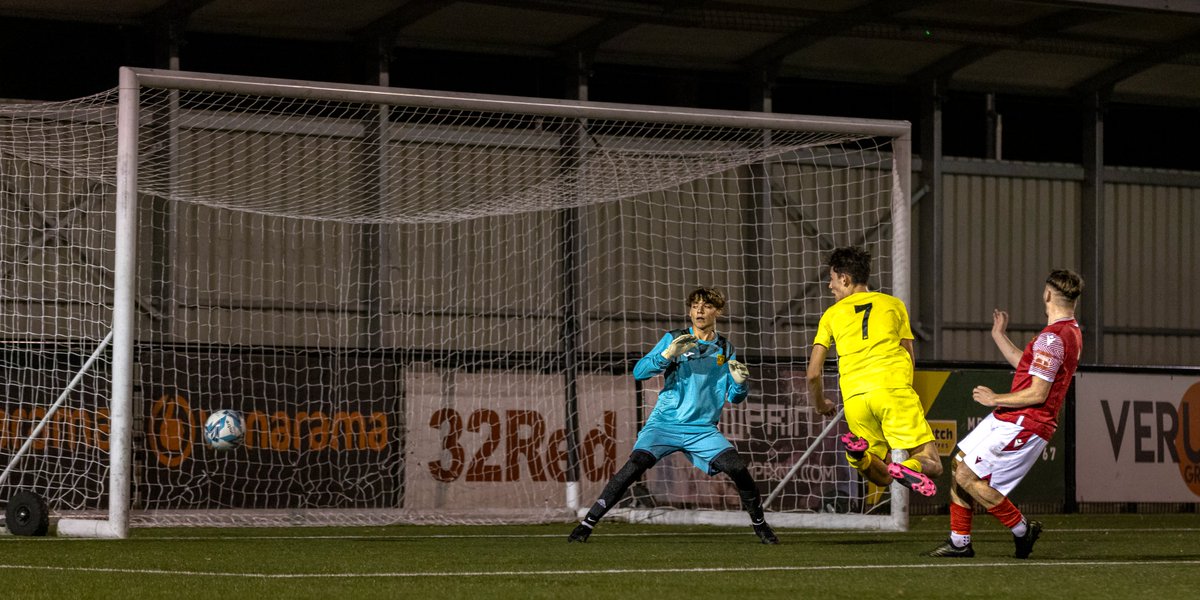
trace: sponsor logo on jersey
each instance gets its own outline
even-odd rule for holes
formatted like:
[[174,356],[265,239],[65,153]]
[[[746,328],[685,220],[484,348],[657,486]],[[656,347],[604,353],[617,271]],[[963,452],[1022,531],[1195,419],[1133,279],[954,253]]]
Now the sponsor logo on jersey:
[[1053,356],[1043,351],[1035,351],[1032,362],[1032,368],[1041,371],[1048,372],[1052,372],[1053,364]]

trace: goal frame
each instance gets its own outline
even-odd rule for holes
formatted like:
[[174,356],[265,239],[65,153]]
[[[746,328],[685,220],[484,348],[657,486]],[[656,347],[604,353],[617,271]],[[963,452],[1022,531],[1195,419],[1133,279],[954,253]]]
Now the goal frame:
[[[910,271],[911,126],[909,122],[795,115],[526,98],[234,76],[124,67],[120,68],[117,134],[114,290],[112,318],[110,466],[107,519],[62,518],[57,525],[58,535],[103,538],[125,538],[129,534],[131,501],[137,232],[140,96],[142,88],[186,91],[240,93],[317,100],[403,105],[443,109],[490,110],[578,119],[644,119],[666,124],[747,127],[775,130],[850,133],[891,138],[892,293],[911,306]],[[781,526],[825,527],[904,530],[908,521],[908,492],[895,483],[891,490],[891,516],[774,514],[771,521]],[[631,509],[613,511],[614,516],[645,522],[744,524],[744,514],[719,511],[645,511]],[[578,482],[568,481],[564,491],[566,508],[575,512],[586,509],[580,504]]]

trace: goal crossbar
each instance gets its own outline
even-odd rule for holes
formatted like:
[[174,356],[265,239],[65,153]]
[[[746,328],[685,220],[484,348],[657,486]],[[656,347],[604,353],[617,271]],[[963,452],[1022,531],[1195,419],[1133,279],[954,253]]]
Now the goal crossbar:
[[730,126],[769,130],[848,133],[909,139],[912,126],[906,121],[775,114],[749,111],[713,110],[556,99],[514,97],[499,95],[447,92],[346,84],[331,84],[271,78],[244,77],[141,68],[123,67],[122,74],[127,73],[131,86],[181,90],[221,92],[347,102],[372,103],[473,111],[490,111],[577,119],[642,120],[683,125]]

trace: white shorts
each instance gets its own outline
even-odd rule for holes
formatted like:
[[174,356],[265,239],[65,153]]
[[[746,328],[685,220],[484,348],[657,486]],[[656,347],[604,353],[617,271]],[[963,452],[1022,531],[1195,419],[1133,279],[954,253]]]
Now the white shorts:
[[1048,441],[1017,424],[1000,420],[990,414],[959,442],[958,446],[963,455],[959,460],[993,488],[1006,496],[1016,487],[1040,457]]

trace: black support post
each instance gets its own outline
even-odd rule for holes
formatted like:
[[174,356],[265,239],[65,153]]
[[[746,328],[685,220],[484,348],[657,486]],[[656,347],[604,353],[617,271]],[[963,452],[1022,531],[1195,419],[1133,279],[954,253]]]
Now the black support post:
[[930,339],[922,341],[918,356],[924,359],[942,360],[943,301],[940,292],[944,276],[943,267],[944,238],[943,187],[942,83],[933,79],[922,91],[922,99],[920,152],[922,181],[927,191],[921,199],[919,209],[920,218],[917,237],[919,274],[917,296],[918,300],[917,313],[919,326]]
[[1102,319],[1103,291],[1104,179],[1104,114],[1107,103],[1106,93],[1090,93],[1085,98],[1083,132],[1083,157],[1084,179],[1081,188],[1080,232],[1081,236],[1080,259],[1080,270],[1085,283],[1085,292],[1081,298],[1079,319],[1085,338],[1082,363],[1099,364],[1104,360],[1103,343],[1104,329]]

